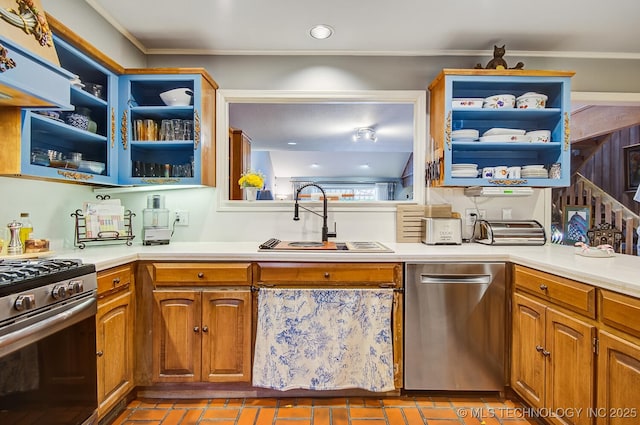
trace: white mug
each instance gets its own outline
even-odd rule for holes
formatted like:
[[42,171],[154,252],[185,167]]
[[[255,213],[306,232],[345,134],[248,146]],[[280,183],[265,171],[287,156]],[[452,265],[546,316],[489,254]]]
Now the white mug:
[[482,178],[493,178],[494,176],[494,167],[486,167],[482,168]]
[[495,172],[494,174],[494,178],[499,179],[506,179],[508,176],[508,167],[504,166],[497,166],[493,168]]
[[508,178],[513,179],[517,179],[521,177],[521,167],[519,166],[511,166],[513,167],[508,167]]

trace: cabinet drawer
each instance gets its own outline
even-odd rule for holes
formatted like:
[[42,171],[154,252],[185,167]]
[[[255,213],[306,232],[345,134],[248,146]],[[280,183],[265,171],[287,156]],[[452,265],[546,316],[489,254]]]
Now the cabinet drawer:
[[348,283],[365,285],[386,284],[397,286],[401,286],[402,279],[401,270],[401,265],[396,263],[257,263],[257,279],[259,283],[268,283],[272,284],[281,283],[303,284],[307,283],[340,284]]
[[640,299],[635,298],[605,290],[599,290],[600,295],[601,315],[601,321],[606,324],[615,328],[626,332],[640,338]]
[[132,276],[133,274],[133,270],[132,265],[125,265],[98,272],[97,274],[98,294],[99,296],[108,292],[118,290],[131,284],[133,280]]
[[213,286],[220,285],[251,285],[251,263],[153,263],[154,276],[154,283],[159,286],[188,286],[208,284]]
[[544,299],[558,304],[589,317],[595,318],[595,288],[589,285],[585,284],[561,277],[516,265],[514,269],[514,280],[516,288],[536,295]]

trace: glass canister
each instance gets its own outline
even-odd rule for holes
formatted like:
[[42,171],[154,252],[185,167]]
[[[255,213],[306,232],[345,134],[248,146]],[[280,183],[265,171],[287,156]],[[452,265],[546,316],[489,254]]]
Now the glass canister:
[[552,164],[549,170],[549,178],[552,179],[560,179],[561,177],[561,164],[559,163],[555,163],[553,164]]

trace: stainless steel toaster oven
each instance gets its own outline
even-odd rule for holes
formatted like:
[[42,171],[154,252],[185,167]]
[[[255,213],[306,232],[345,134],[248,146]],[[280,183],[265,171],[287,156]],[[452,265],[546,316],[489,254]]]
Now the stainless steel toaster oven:
[[474,227],[474,241],[480,243],[490,245],[544,245],[546,242],[546,236],[545,231],[541,224],[535,220],[508,220],[498,221],[478,220]]

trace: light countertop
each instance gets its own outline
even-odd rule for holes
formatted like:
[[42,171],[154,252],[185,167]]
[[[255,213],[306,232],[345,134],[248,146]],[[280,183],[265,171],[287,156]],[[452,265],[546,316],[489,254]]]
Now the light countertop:
[[574,247],[549,244],[542,246],[490,246],[474,243],[467,243],[456,246],[430,246],[419,243],[381,242],[395,252],[389,253],[360,253],[340,251],[306,251],[302,252],[276,251],[258,251],[259,242],[180,242],[162,246],[124,245],[98,246],[89,245],[84,249],[71,249],[57,252],[55,256],[61,258],[80,258],[86,263],[94,263],[98,271],[137,260],[188,261],[302,261],[335,262],[421,262],[508,261],[640,298],[640,256],[616,254],[608,258],[593,258],[576,255]]

